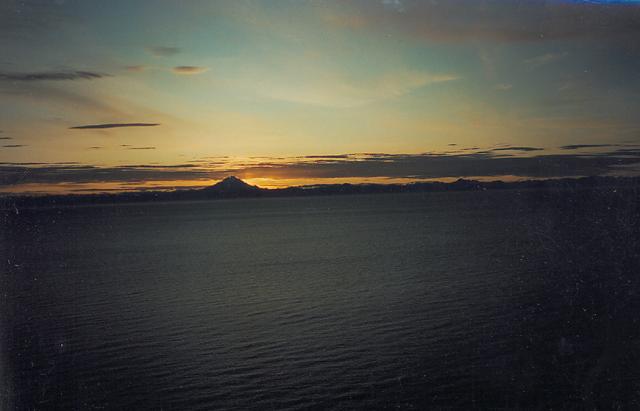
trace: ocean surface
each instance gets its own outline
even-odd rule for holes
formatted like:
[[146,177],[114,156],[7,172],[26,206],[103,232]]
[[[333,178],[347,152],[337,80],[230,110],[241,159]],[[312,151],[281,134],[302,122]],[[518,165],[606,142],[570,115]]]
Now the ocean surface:
[[565,409],[569,408],[634,409],[640,408],[640,270],[638,190],[599,189],[574,192],[501,191],[366,195],[110,205],[3,211],[1,226],[2,308],[0,374],[0,406],[10,410],[73,409],[187,410],[236,409]]

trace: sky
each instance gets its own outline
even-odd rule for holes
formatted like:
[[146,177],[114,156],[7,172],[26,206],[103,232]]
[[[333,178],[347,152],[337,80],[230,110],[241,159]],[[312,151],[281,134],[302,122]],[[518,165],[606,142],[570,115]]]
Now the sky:
[[638,174],[640,165],[640,1],[485,0],[357,0],[189,1],[147,0],[0,0],[0,193],[80,193],[201,187],[232,174],[263,187],[343,182],[404,182],[471,178],[495,180]]

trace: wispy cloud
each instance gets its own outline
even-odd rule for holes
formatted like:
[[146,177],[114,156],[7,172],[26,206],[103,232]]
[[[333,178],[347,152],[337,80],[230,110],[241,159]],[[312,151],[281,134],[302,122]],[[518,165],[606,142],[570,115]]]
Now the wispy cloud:
[[528,68],[533,69],[543,66],[562,59],[568,55],[567,51],[560,53],[548,53],[530,58],[523,61],[523,62]]
[[514,85],[510,84],[503,83],[501,84],[497,84],[495,87],[496,90],[503,91],[507,91],[512,89]]
[[527,152],[532,151],[540,151],[545,149],[537,147],[519,146],[508,146],[510,147],[505,147],[495,148],[491,150],[494,151],[523,151]]
[[257,92],[266,97],[278,100],[312,105],[343,108],[356,107],[379,101],[400,97],[420,88],[434,84],[450,82],[458,79],[457,75],[444,73],[436,74],[421,71],[409,70],[399,70],[391,71],[369,79],[354,79],[339,72],[321,71],[315,68],[310,68],[307,72],[293,73],[292,76],[278,75],[269,81],[262,82]]
[[175,74],[186,75],[191,75],[200,74],[205,72],[208,71],[208,67],[192,66],[177,66],[172,68],[172,70]]
[[168,57],[173,56],[181,52],[181,50],[179,47],[171,46],[154,46],[152,47],[147,47],[146,50],[151,54],[157,57]]
[[144,147],[127,147],[128,150],[154,150],[157,148],[153,146],[146,146]]
[[403,12],[405,11],[405,7],[403,1],[399,0],[382,0],[382,4],[387,8],[397,12]]
[[108,74],[88,71],[61,71],[55,72],[51,71],[49,72],[0,72],[0,80],[9,81],[22,81],[26,82],[49,81],[60,81],[87,80],[98,79],[109,76]]
[[9,96],[13,99],[25,101],[31,104],[45,107],[58,106],[71,107],[74,111],[90,115],[94,115],[98,113],[112,117],[119,118],[124,118],[131,114],[131,106],[122,104],[122,100],[117,100],[102,94],[96,94],[94,89],[88,90],[79,90],[68,87],[58,87],[50,82],[8,82],[0,82],[0,93]]
[[9,140],[13,139],[12,137],[2,136],[1,138],[0,136],[0,140]]
[[149,67],[144,65],[128,65],[130,66],[125,66],[124,69],[129,72],[136,73],[143,72],[149,69]]
[[16,144],[12,144],[10,145],[3,145],[4,148],[16,148],[25,147],[28,145]]
[[69,127],[69,129],[108,129],[112,128],[133,127],[149,127],[161,125],[158,123],[107,123],[105,124],[95,124],[75,126]]

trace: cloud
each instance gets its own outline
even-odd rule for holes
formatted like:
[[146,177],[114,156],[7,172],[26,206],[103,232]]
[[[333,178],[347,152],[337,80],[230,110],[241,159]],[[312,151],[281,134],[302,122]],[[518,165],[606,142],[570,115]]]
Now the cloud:
[[501,91],[507,91],[512,89],[513,87],[513,85],[512,84],[508,84],[502,83],[504,84],[498,84],[494,87],[498,90]]
[[274,78],[263,82],[258,86],[257,92],[268,98],[290,102],[329,107],[346,108],[361,106],[375,102],[399,97],[425,86],[454,81],[459,79],[458,75],[445,73],[434,74],[422,71],[400,69],[387,72],[373,78],[361,79],[354,79],[342,73],[310,68],[307,72],[302,71],[288,75],[278,75]]
[[[498,1],[458,0],[454,1],[388,0],[377,2],[366,0],[355,0],[346,4],[338,0],[323,5],[343,14],[344,18],[332,20],[338,22],[351,20],[349,16],[359,16],[360,28],[376,30],[382,27],[385,31],[431,42],[463,42],[467,41],[528,42],[589,37],[597,39],[627,35],[632,39],[640,34],[640,7],[636,4],[595,4],[591,2],[575,2],[538,0],[520,1]],[[331,25],[331,20],[324,20]]]
[[202,180],[219,179],[225,175],[217,171],[199,169],[189,165],[162,166],[146,165],[142,166],[130,165],[111,167],[100,167],[92,165],[64,164],[50,164],[40,164],[32,166],[24,165],[0,165],[0,186],[13,186],[23,184],[57,184],[66,183],[73,184],[114,182],[125,183],[135,183],[153,181],[184,180]]
[[153,47],[147,47],[146,50],[151,54],[157,57],[168,57],[173,56],[181,52],[181,50],[179,47],[169,46],[155,46]]
[[515,146],[511,147],[505,147],[495,148],[491,150],[494,151],[538,151],[545,150],[542,148],[535,147],[521,146]]
[[77,165],[81,163],[75,162],[0,162],[0,165],[5,166],[36,166],[57,165]]
[[130,65],[124,67],[125,70],[130,72],[137,73],[145,71],[150,67],[143,65]]
[[175,74],[186,75],[192,75],[204,73],[204,72],[208,71],[208,68],[204,67],[194,66],[177,66],[172,68],[172,70]]
[[0,140],[11,140],[12,138],[13,137],[9,137],[3,136],[4,137],[0,137]]
[[320,15],[321,19],[331,26],[340,28],[344,28],[357,29],[361,28],[367,24],[366,20],[357,14],[349,15],[342,13],[337,13],[325,12]]
[[41,41],[44,36],[50,36],[52,32],[59,34],[63,31],[65,26],[73,20],[69,15],[63,12],[59,2],[55,1],[6,1],[0,1],[0,41],[6,39],[10,40],[15,39],[22,41],[26,39],[29,40]]
[[86,149],[93,150],[99,150],[104,148],[105,147],[97,146],[91,146],[93,147],[89,147]]
[[559,60],[567,56],[568,54],[566,51],[561,53],[548,53],[531,58],[527,59],[522,62],[531,69],[534,69],[548,64]]
[[49,82],[0,82],[0,94],[8,95],[16,99],[24,100],[31,104],[41,105],[48,108],[53,103],[57,106],[71,107],[75,110],[84,112],[91,115],[98,113],[118,118],[130,115],[131,109],[119,101],[115,101],[111,98],[99,95],[91,95],[80,94],[67,88],[63,88],[54,86]]
[[3,145],[3,147],[8,148],[14,148],[25,147],[28,145],[16,144],[13,144],[9,145]]
[[402,0],[382,0],[382,4],[387,8],[393,10],[397,12],[405,12],[405,8]]
[[302,158],[315,159],[326,159],[349,158],[349,154],[342,154],[338,155],[311,155],[305,156]]
[[23,73],[15,72],[12,73],[8,72],[0,72],[0,80],[7,81],[22,81],[26,82],[47,81],[60,81],[83,80],[87,80],[98,79],[109,76],[108,74],[86,71],[60,71],[58,72],[27,72]]
[[108,129],[112,128],[133,127],[149,127],[161,125],[158,123],[107,123],[105,124],[95,124],[75,126],[69,127],[69,129]]
[[618,171],[620,166],[640,164],[640,152],[628,152],[622,153],[608,153],[587,156],[577,155],[542,155],[529,157],[497,156],[490,153],[476,153],[452,155],[442,154],[395,155],[383,154],[367,156],[353,156],[347,160],[322,161],[314,162],[266,163],[248,167],[235,171],[237,175],[245,177],[282,178],[370,178],[377,177],[419,179],[455,178],[464,177],[499,177],[508,175],[529,178],[572,177],[607,174]]
[[129,147],[126,149],[131,150],[154,150],[157,148],[152,146],[151,146],[148,146],[144,147]]
[[560,149],[565,150],[575,150],[585,148],[609,147],[615,147],[619,145],[609,144],[572,144],[574,145],[569,145],[561,146]]
[[196,168],[197,166],[193,164],[172,164],[168,165],[146,164],[131,164],[119,166],[119,168],[124,169],[156,169],[160,170],[171,169],[187,169]]
[[640,164],[640,149],[625,149],[612,152],[586,155],[574,154],[559,154],[524,157],[495,155],[490,152],[481,152],[462,154],[401,154],[369,153],[309,156],[301,158],[269,159],[255,163],[239,163],[232,160],[216,164],[130,165],[114,167],[101,167],[90,165],[74,165],[48,164],[31,166],[6,164],[0,165],[0,186],[13,186],[21,184],[84,183],[102,183],[107,182],[130,183],[185,180],[198,181],[218,179],[230,174],[245,178],[293,179],[357,178],[399,178],[412,180],[470,177],[481,177],[498,179],[504,176],[515,176],[525,178],[539,178],[572,177],[613,174],[627,172],[628,168]]

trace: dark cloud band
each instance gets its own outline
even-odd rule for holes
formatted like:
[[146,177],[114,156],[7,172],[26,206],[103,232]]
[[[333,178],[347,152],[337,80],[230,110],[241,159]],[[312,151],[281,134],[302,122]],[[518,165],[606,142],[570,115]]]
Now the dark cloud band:
[[561,146],[560,149],[565,150],[576,150],[584,148],[594,148],[611,147],[615,147],[619,145],[609,144],[575,144],[573,145],[569,145]]
[[640,172],[640,149],[624,149],[611,152],[586,155],[569,154],[542,155],[527,157],[504,157],[489,153],[451,154],[386,154],[382,153],[352,154],[346,157],[292,158],[285,161],[271,159],[255,164],[235,164],[231,161],[222,163],[165,165],[133,165],[117,167],[101,167],[89,165],[65,165],[55,164],[35,166],[0,164],[0,186],[55,183],[145,182],[185,180],[199,181],[217,179],[230,174],[245,178],[259,176],[264,178],[283,179],[370,178],[374,177],[414,179],[414,180],[468,177],[485,177],[499,179],[505,176],[515,176],[525,178],[575,177]]
[[101,73],[86,71],[63,71],[59,72],[36,72],[18,73],[0,72],[0,80],[9,81],[22,81],[26,82],[49,81],[61,81],[84,80],[98,79],[109,76],[109,75]]
[[540,151],[545,149],[537,147],[519,146],[511,146],[509,147],[502,147],[493,149],[492,151]]
[[96,124],[84,125],[69,127],[69,129],[108,129],[112,128],[133,127],[151,127],[161,125],[158,123],[107,123],[105,124]]

